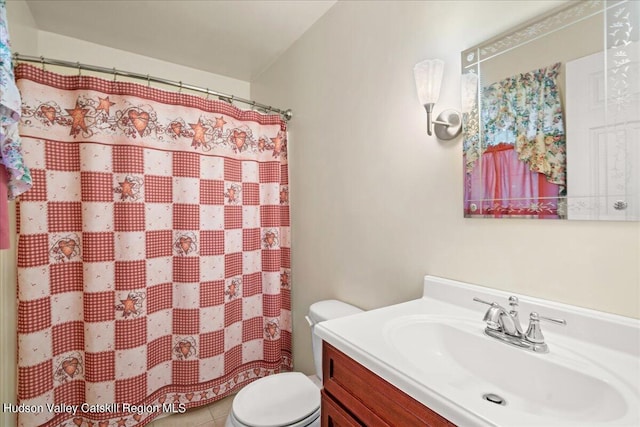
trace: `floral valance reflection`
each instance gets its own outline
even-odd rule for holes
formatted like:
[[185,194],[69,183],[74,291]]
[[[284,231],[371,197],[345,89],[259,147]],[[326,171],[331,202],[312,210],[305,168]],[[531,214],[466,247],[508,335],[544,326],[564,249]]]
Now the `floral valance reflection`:
[[[566,194],[566,144],[562,108],[557,83],[561,63],[557,64],[512,76],[483,88],[480,99],[481,104],[480,115],[478,115],[476,94],[472,91],[474,76],[466,75],[463,81],[463,105],[466,126],[463,131],[465,163],[467,176],[465,184],[466,202],[465,213],[475,214],[518,215],[538,215],[542,213],[557,218],[558,198]],[[474,122],[473,117],[479,117],[481,123]]]

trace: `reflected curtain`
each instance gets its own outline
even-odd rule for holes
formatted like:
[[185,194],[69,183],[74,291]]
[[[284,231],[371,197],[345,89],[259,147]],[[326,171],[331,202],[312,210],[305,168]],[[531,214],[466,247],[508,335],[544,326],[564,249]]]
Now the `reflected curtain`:
[[[207,404],[227,395],[259,377],[291,369],[290,244],[286,124],[277,116],[242,110],[225,103],[124,82],[110,81],[88,76],[63,76],[21,63],[15,72],[23,100],[21,128],[25,161],[32,169],[33,187],[18,202],[18,292],[18,402],[41,410],[19,414],[19,425],[31,427],[38,425],[144,425],[164,412]],[[69,405],[78,405],[78,411],[71,414]]]
[[[467,128],[464,133],[464,158],[466,174],[465,191],[465,214],[516,215],[532,215],[549,218],[557,217],[558,198],[566,194],[566,143],[564,131],[562,108],[557,86],[560,62],[551,66],[516,75],[484,88],[481,99],[481,126]],[[470,115],[477,112],[477,102],[472,98],[464,103],[469,105]]]
[[[549,182],[543,174],[532,172],[526,163],[518,159],[518,155],[511,144],[500,144],[486,148],[479,165],[466,175],[465,192],[465,213],[477,214],[481,213],[496,217],[511,216],[534,216],[540,218],[557,218],[558,200],[558,186]],[[481,199],[473,199],[473,194],[480,194],[486,196]],[[471,209],[474,204],[476,209]]]

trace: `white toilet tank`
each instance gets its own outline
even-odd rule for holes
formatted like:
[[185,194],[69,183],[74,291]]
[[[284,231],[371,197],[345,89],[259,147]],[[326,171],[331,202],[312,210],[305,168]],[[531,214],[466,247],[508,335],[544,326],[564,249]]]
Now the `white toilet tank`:
[[315,367],[317,376],[322,380],[322,339],[315,334],[315,325],[322,321],[343,317],[364,311],[359,308],[341,301],[335,300],[323,300],[312,304],[309,309],[309,313],[307,319],[311,327],[312,337],[312,347]]

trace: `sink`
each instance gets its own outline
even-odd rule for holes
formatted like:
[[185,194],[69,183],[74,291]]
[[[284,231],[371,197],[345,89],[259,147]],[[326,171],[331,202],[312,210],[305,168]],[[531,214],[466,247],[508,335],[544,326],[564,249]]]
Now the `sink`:
[[[578,307],[431,276],[425,276],[422,298],[319,323],[315,331],[323,339],[371,371],[454,424],[467,427],[513,426],[522,427],[583,427],[640,427],[640,320],[623,317]],[[549,323],[542,326],[549,353],[539,353],[509,345],[485,334],[483,318],[486,309],[474,302],[474,298],[505,304],[513,294],[520,300],[519,313],[524,318],[534,311],[551,318],[566,319],[564,328]]]
[[438,385],[441,392],[459,399],[471,399],[495,410],[528,414],[522,422],[536,425],[542,417],[555,420],[559,424],[574,423],[578,424],[615,421],[623,417],[628,411],[628,405],[623,397],[612,384],[617,382],[615,376],[578,354],[556,347],[551,349],[552,354],[537,354],[509,346],[483,334],[483,322],[476,322],[444,316],[414,315],[396,318],[388,322],[383,329],[384,339],[412,369],[420,371]]

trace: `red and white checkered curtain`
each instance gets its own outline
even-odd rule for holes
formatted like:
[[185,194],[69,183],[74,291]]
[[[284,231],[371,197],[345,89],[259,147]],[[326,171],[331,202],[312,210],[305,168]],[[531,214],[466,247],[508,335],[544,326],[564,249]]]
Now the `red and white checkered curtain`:
[[86,76],[63,76],[20,63],[15,74],[23,98],[21,132],[25,161],[33,173],[33,187],[18,202],[18,400],[32,410],[18,414],[20,426],[121,426],[144,425],[163,413],[206,404],[228,395],[254,379],[291,367],[290,246],[286,124],[277,116],[241,110],[225,103],[129,83],[112,81]]

